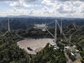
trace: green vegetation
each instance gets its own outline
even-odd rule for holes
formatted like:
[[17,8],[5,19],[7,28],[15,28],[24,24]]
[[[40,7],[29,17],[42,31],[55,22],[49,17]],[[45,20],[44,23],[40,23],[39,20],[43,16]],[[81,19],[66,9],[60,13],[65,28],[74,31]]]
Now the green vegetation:
[[50,47],[48,43],[45,48],[41,51],[37,53],[37,55],[33,57],[32,62],[33,63],[66,63],[66,59],[64,55],[63,50],[58,49],[56,50],[53,49],[53,46]]
[[36,54],[38,55],[31,55],[27,54],[24,50],[20,49],[17,45],[16,42],[19,38],[19,40],[22,38],[18,37],[15,33],[7,33],[6,35],[2,36],[0,36],[0,63],[31,63],[29,62],[36,63],[52,63],[56,62],[61,63],[65,63],[66,61],[66,59],[63,53],[63,50],[58,49],[60,50],[54,50],[52,46],[50,48],[48,43],[45,48],[41,51]]
[[[79,52],[81,55],[82,56],[82,59],[81,59],[82,63],[84,63],[84,32],[83,31],[84,31],[84,26],[77,26],[76,24],[72,24],[71,26],[73,26],[74,27],[68,28],[67,33],[69,29],[69,33],[66,35],[69,37],[71,36],[71,39],[69,43],[69,45],[76,45],[77,46],[77,48],[79,50]],[[75,25],[73,26],[73,25]],[[71,32],[73,32],[71,33]],[[74,26],[75,26],[75,27]],[[74,31],[73,31],[74,30]],[[72,58],[73,58],[73,57]]]
[[[65,45],[76,45],[78,50],[82,57],[81,61],[83,62],[81,63],[84,63],[84,34],[83,30],[84,32],[84,27],[73,25],[75,24],[70,24],[70,25],[64,28],[63,29],[65,34],[67,38],[67,40],[65,40],[61,34],[61,37],[58,29],[58,36],[57,43],[60,48],[61,49],[54,50],[52,45],[51,47],[49,44],[45,45],[47,46],[35,55],[30,55],[23,50],[18,47],[16,42],[20,40],[21,40],[26,37],[27,39],[27,37],[36,38],[50,37],[52,38],[47,31],[43,32],[41,30],[37,30],[32,28],[31,29],[23,30],[20,29],[15,31],[9,32],[5,33],[7,34],[2,34],[2,32],[0,32],[0,63],[66,63],[67,60],[66,59],[64,54],[64,50],[63,50]],[[74,62],[75,58],[72,56],[71,55],[69,51],[67,51],[67,53]],[[49,30],[54,34],[54,28],[50,28]],[[70,37],[71,35],[71,39]],[[62,38],[62,42],[61,40]]]
[[[29,63],[29,55],[25,51],[19,48],[19,47],[17,46],[16,41],[14,40],[21,39],[15,35],[13,34],[11,35],[11,33],[6,34],[5,36],[0,36],[0,63],[26,63],[26,62]],[[13,36],[12,36],[13,35]]]

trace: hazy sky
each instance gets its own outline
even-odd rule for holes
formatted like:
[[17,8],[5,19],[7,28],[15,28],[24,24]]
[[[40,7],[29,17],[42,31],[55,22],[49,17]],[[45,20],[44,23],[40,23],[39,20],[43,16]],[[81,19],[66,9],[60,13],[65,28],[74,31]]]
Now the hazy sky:
[[6,16],[11,15],[15,16],[22,15],[37,16],[44,16],[59,17],[75,17],[84,18],[84,1],[82,0],[73,0],[75,1],[71,0],[0,0],[0,16]]

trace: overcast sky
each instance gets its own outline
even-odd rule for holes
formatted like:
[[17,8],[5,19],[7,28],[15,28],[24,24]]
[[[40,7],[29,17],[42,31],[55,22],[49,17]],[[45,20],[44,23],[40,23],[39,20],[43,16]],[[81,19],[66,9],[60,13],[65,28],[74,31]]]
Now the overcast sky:
[[77,18],[75,17],[79,18],[77,17],[82,18],[84,18],[84,1],[82,0],[73,0],[75,1],[71,0],[0,0],[0,16],[10,16],[8,15],[16,16],[21,15],[36,16],[44,16],[59,17],[70,17]]

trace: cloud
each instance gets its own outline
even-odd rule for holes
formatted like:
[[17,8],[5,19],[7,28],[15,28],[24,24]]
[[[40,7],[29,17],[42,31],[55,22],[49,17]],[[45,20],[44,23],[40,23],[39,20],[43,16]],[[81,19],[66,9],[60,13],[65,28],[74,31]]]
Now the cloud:
[[43,3],[41,4],[52,5],[51,1],[49,0],[44,0],[41,2]]
[[[37,4],[34,5],[35,1],[39,1],[37,0],[18,0],[20,1],[17,0],[13,2],[9,2],[11,3],[9,5],[13,7],[24,7],[22,8],[27,7],[31,7],[38,6],[42,6]],[[34,2],[33,4],[31,3]]]
[[26,2],[34,2],[39,0],[23,0]]
[[61,5],[57,10],[59,13],[67,13],[66,9],[65,11],[64,9]]
[[1,1],[20,1],[18,0],[0,0]]
[[14,2],[10,4],[10,6],[17,7],[29,7],[31,6],[26,4],[26,3],[22,1],[17,1],[19,2]]
[[[71,1],[73,0],[58,0],[60,1],[56,0],[18,0],[20,1],[16,0],[3,0],[4,1],[10,1],[6,4],[11,6],[11,10],[9,12],[9,10],[1,13],[3,13],[3,14],[0,13],[0,15],[26,15],[39,16],[54,16],[57,17],[55,16],[60,17],[83,17],[84,13],[84,2],[81,1],[83,0],[78,1],[78,0]],[[3,6],[5,9],[4,5]],[[2,0],[0,0],[1,2]]]
[[34,2],[39,0],[0,0],[1,1],[21,1],[30,2]]
[[74,6],[73,6],[72,2],[66,2],[64,3],[59,5],[59,7],[57,9],[58,12],[61,13],[74,13],[75,11],[73,9]]
[[56,0],[59,1],[84,1],[84,0]]
[[[59,1],[84,1],[84,0],[51,0],[52,2]],[[22,0],[28,2],[34,2],[39,0]],[[20,1],[18,0],[0,0],[1,1]],[[48,1],[50,0],[45,0]]]

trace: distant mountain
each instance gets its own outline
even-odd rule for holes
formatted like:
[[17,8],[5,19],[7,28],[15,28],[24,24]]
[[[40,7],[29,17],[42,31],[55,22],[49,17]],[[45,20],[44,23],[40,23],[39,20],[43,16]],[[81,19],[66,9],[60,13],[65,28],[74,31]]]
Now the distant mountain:
[[[12,30],[16,30],[16,29],[24,29],[24,30],[33,27],[34,23],[47,23],[47,24],[55,20],[58,20],[59,24],[62,19],[62,22],[63,22],[63,26],[65,26],[68,25],[69,23],[75,22],[77,25],[83,25],[84,24],[84,18],[60,18],[60,17],[59,18],[55,18],[55,17],[34,17],[34,16],[33,17],[32,16],[24,16],[23,14],[22,16],[15,16],[15,17],[14,16],[11,16],[11,17],[9,16],[8,17],[0,17],[0,31],[6,31],[7,30],[7,20],[8,20],[8,18],[10,19],[10,25]],[[50,26],[54,26],[54,23],[52,23]],[[24,17],[23,16],[24,16]]]

